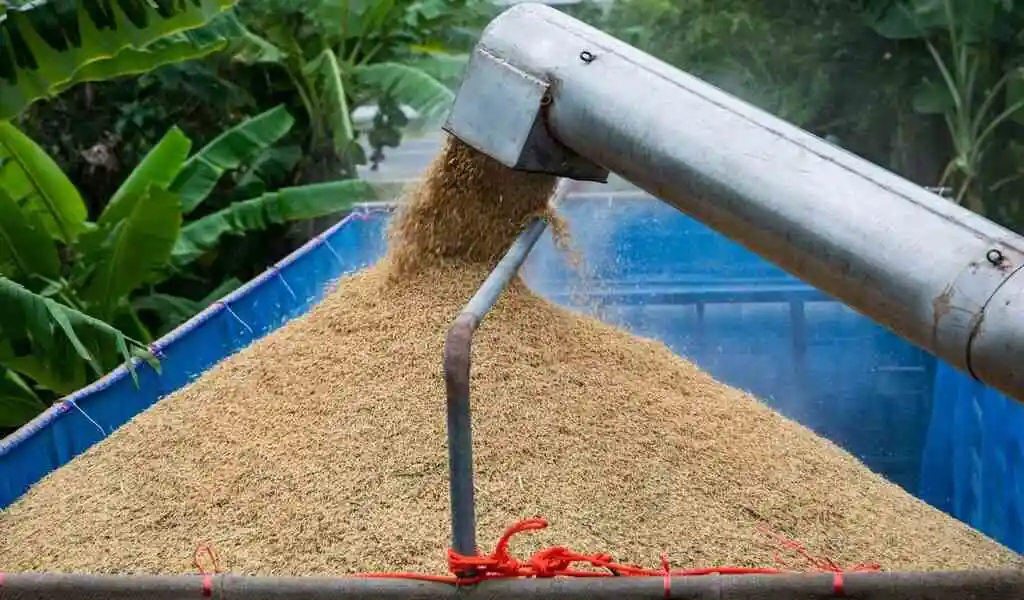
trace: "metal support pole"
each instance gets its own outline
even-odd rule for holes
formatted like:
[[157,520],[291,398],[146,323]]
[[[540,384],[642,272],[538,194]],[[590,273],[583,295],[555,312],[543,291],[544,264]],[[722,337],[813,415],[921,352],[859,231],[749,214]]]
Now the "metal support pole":
[[1024,238],[946,199],[715,88],[559,11],[539,4],[519,4],[490,22],[474,51],[445,128],[462,141],[511,167],[582,179],[602,180],[610,170],[946,361],[1007,394],[1024,400]]
[[450,480],[450,494],[452,529],[452,545],[455,551],[464,555],[476,554],[471,418],[470,397],[470,371],[472,338],[478,326],[515,275],[547,225],[545,219],[537,218],[528,224],[456,319],[447,334],[444,351],[444,369],[447,397],[447,422]]

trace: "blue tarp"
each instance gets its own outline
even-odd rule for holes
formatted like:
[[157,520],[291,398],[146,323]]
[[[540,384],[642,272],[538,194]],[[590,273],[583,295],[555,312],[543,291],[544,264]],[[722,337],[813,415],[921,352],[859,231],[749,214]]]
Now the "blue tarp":
[[1024,552],[1024,428],[1024,405],[1000,394],[945,364],[939,364],[936,375],[936,391],[929,434],[923,451],[922,474],[919,497],[936,507],[957,517],[1019,552]]
[[[1021,407],[991,392],[865,318],[666,205],[640,193],[571,195],[560,208],[577,237],[573,240],[583,256],[587,278],[575,276],[556,253],[552,239],[546,233],[522,269],[527,284],[546,297],[662,341],[729,384],[751,391],[770,405],[851,451],[871,468],[931,502],[1019,549],[1021,494],[1017,487],[1021,441],[1010,415],[1023,421]],[[8,505],[49,472],[61,466],[166,395],[187,384],[222,359],[309,309],[338,277],[374,263],[383,253],[388,210],[365,206],[256,279],[155,344],[162,357],[162,376],[140,364],[138,388],[123,368],[70,397],[0,443],[0,507]]]

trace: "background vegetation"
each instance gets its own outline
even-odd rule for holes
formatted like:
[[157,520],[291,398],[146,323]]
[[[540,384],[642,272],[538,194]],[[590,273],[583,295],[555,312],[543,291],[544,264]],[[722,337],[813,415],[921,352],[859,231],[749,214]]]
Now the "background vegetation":
[[[278,260],[304,240],[303,221],[341,212],[375,194],[359,177],[360,169],[373,168],[408,134],[435,126],[450,103],[468,52],[483,25],[501,9],[486,0],[168,0],[55,0],[28,2],[0,0],[0,433],[16,428],[62,395],[81,387],[132,355],[148,357],[147,344]],[[1024,3],[1014,0],[619,0],[581,3],[564,9],[620,38],[922,185],[948,188],[950,200],[1019,230],[1024,224]]]

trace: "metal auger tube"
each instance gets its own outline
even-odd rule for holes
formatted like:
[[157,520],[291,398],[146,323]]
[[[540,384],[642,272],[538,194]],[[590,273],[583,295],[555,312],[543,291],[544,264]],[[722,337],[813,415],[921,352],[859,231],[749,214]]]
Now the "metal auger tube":
[[471,146],[516,169],[545,172],[576,179],[603,181],[610,170],[978,379],[1020,400],[1024,395],[1024,238],[923,188],[781,120],[554,9],[540,5],[520,3],[492,21],[475,48],[445,129]]
[[[547,225],[547,220],[538,217],[530,221],[450,327],[445,341],[443,365],[446,385],[451,517],[453,550],[464,555],[472,555],[476,553],[475,522],[470,393],[471,348],[473,335],[479,325],[516,274]],[[559,189],[564,194],[564,184]]]

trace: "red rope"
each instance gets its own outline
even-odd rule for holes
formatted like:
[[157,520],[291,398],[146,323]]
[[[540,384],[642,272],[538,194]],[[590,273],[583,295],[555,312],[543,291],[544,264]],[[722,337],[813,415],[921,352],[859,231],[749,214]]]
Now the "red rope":
[[[218,557],[212,546],[205,544],[199,544],[194,552],[193,559],[193,564],[203,577],[201,585],[201,589],[203,597],[211,597],[213,592],[214,575],[221,570]],[[202,564],[201,557],[204,552],[210,560],[212,567],[212,571],[205,569]]]
[[[581,554],[561,546],[550,547],[539,551],[523,562],[511,556],[508,549],[511,538],[517,534],[544,529],[549,524],[539,517],[521,521],[509,528],[499,540],[493,552],[488,555],[464,556],[449,549],[448,554],[449,571],[454,574],[471,572],[472,576],[429,576],[411,573],[367,573],[359,577],[413,579],[463,585],[469,585],[485,580],[524,577],[563,577],[658,576],[663,578],[666,599],[671,596],[671,578],[717,574],[723,575],[778,574],[793,572],[792,569],[738,567],[714,567],[687,569],[670,569],[667,555],[662,555],[662,569],[651,569],[616,562],[609,554]],[[843,593],[842,577],[843,569],[827,558],[814,557],[798,542],[773,534],[782,544],[784,548],[796,551],[809,562],[814,570],[830,571],[838,575],[834,586],[837,596]],[[879,565],[866,564],[853,567],[852,571],[879,570]],[[581,570],[576,565],[587,566],[605,571]]]
[[[508,529],[500,538],[493,552],[487,555],[462,555],[452,550],[448,550],[448,565],[451,575],[439,576],[402,572],[366,573],[355,576],[363,578],[407,579],[456,585],[471,585],[485,580],[517,578],[585,577],[636,576],[663,577],[665,599],[671,598],[671,578],[717,574],[722,575],[781,574],[802,571],[790,568],[715,567],[684,569],[671,569],[667,555],[661,555],[661,569],[652,569],[616,562],[610,554],[581,554],[561,545],[540,550],[524,561],[516,559],[509,551],[510,540],[518,534],[545,529],[549,523],[540,517],[520,521]],[[775,538],[782,548],[796,553],[810,565],[812,570],[834,573],[833,591],[836,596],[844,596],[843,569],[830,559],[813,556],[799,543],[762,527],[762,531]],[[197,568],[210,579],[212,593],[212,576],[200,567],[199,554],[204,549],[212,559],[215,573],[219,567],[216,556],[211,547],[202,544],[196,551],[194,562]],[[850,572],[877,571],[881,566],[871,563],[864,563],[845,570]],[[785,567],[785,563],[777,552],[776,561]],[[210,596],[204,581],[204,596]],[[596,570],[583,570],[586,566]]]
[[[833,573],[833,596],[845,597],[845,585],[843,576],[844,572],[867,572],[880,570],[881,566],[876,563],[861,563],[845,569],[839,566],[832,560],[825,557],[817,557],[813,555],[799,542],[772,531],[763,525],[760,530],[764,533],[774,538],[781,548],[791,551],[798,555],[811,565],[815,570]],[[787,564],[777,552],[774,560],[781,565]]]

